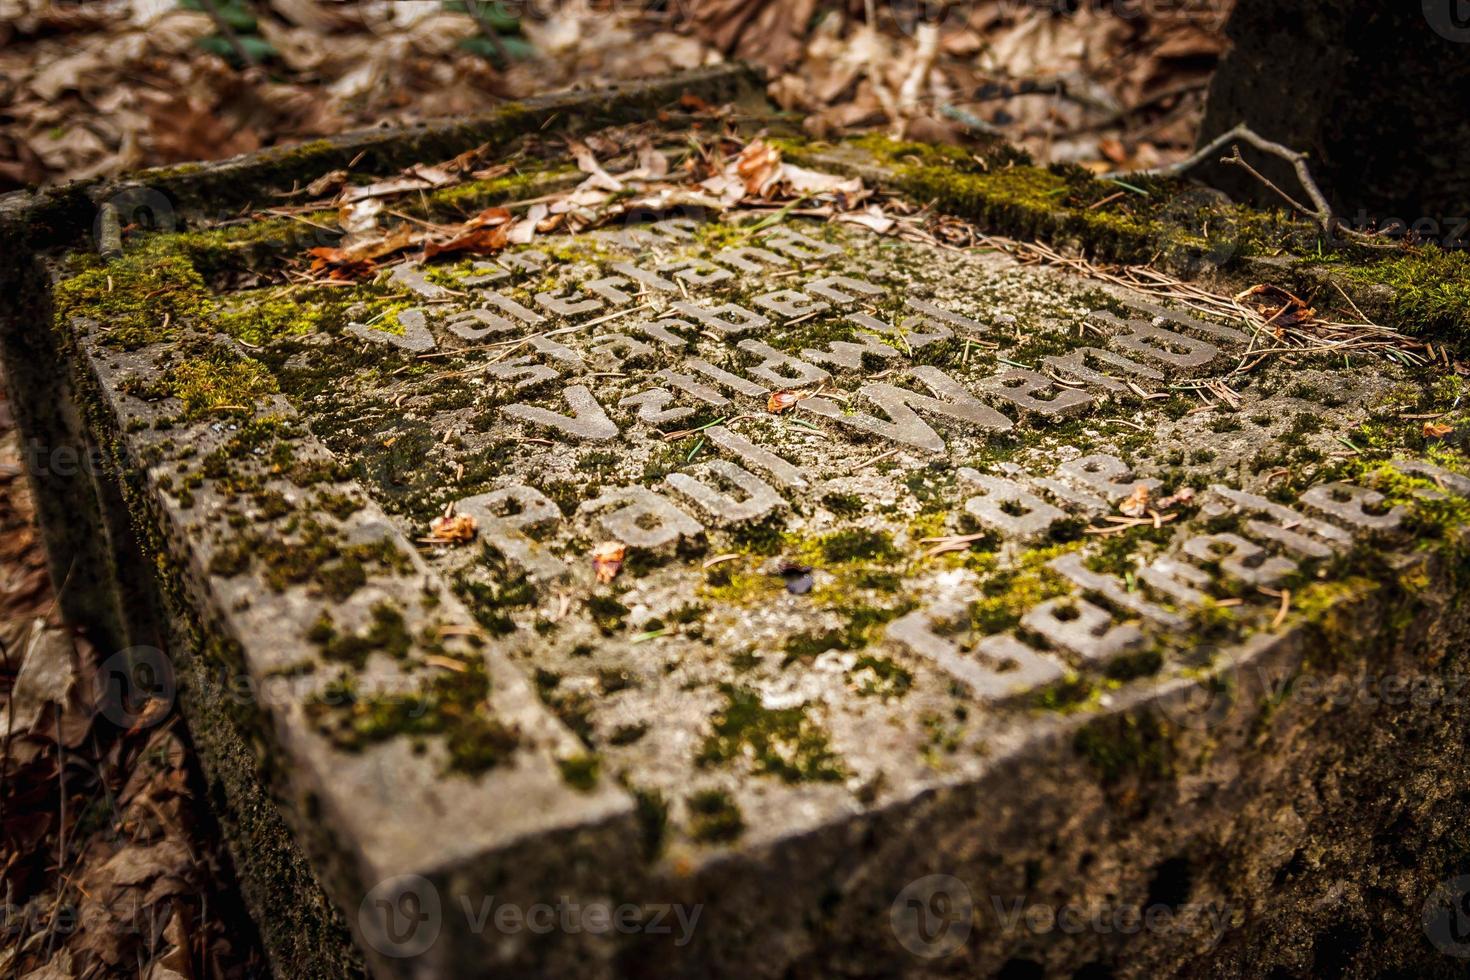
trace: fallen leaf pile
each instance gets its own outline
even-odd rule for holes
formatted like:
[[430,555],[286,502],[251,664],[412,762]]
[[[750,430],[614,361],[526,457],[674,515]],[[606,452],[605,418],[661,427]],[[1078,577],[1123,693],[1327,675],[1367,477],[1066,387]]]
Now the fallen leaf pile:
[[[660,150],[643,126],[607,129],[583,141],[569,140],[565,150],[585,177],[570,189],[541,196],[524,207],[492,206],[459,223],[436,224],[422,219],[403,220],[393,206],[394,198],[415,194],[431,174],[439,187],[487,173],[464,162],[411,168],[401,176],[362,187],[344,187],[332,201],[296,205],[298,211],[334,205],[343,236],[335,245],[310,247],[304,254],[310,278],[352,282],[373,277],[381,267],[405,260],[424,261],[446,254],[491,255],[513,244],[529,244],[539,235],[561,231],[578,232],[653,213],[715,217],[735,209],[753,210],[801,207],[799,215],[857,222],[882,233],[916,223],[905,210],[890,215],[861,180],[823,173],[784,162],[778,148],[758,138],[743,144],[730,135],[690,141]],[[627,160],[629,168],[613,174],[601,160]],[[676,169],[665,153],[682,155]]]
[[[258,66],[232,65],[214,22],[201,5],[162,0],[122,0],[85,4],[35,0],[0,0],[0,148],[0,191],[163,164],[216,158],[357,128],[485,112],[496,103],[568,87],[664,74],[719,59],[707,43],[669,31],[652,33],[641,15],[601,13],[585,2],[533,5],[538,16],[521,17],[514,60],[502,66],[475,49],[482,30],[474,17],[445,3],[371,0],[359,3],[322,3],[315,0],[251,0],[252,44],[264,50]],[[236,5],[229,0],[213,0],[219,8]]]
[[219,843],[202,833],[205,806],[191,788],[187,744],[175,731],[172,698],[141,698],[129,703],[123,729],[97,711],[110,671],[99,669],[99,654],[85,638],[57,619],[7,402],[0,398],[0,691],[0,777],[5,788],[0,795],[0,883],[7,909],[0,951],[0,969],[7,977],[51,978],[139,976],[157,980],[259,976],[265,967],[226,919],[236,902]]
[[[201,4],[156,0],[79,4],[34,0],[0,0],[0,186],[0,190],[244,152],[356,128],[483,112],[498,102],[569,87],[659,75],[737,56],[771,70],[770,94],[784,108],[805,114],[809,131],[824,136],[877,127],[921,139],[955,141],[961,133],[1000,133],[1046,162],[1079,162],[1100,170],[1153,165],[1181,156],[1192,142],[1207,79],[1224,44],[1220,28],[1232,5],[1080,5],[1074,10],[996,0],[965,4],[877,4],[876,30],[864,22],[861,4],[720,0],[612,5],[572,0],[524,6],[508,62],[484,48],[483,25],[460,7],[432,2],[319,3],[312,0],[254,0],[248,6],[256,65],[241,65]],[[787,172],[793,190],[800,191],[801,174]],[[418,186],[435,186],[427,172]]]
[[1221,29],[1234,4],[1029,4],[990,0],[963,4],[877,3],[877,30],[868,29],[861,4],[833,5],[807,0],[776,4],[736,0],[692,0],[691,30],[724,53],[762,64],[775,73],[769,92],[785,108],[806,113],[808,130],[825,137],[864,127],[887,127],[911,138],[955,142],[960,132],[1000,133],[1046,162],[1077,162],[1100,170],[1154,166],[1173,158],[1192,144],[1208,78],[1225,44]]

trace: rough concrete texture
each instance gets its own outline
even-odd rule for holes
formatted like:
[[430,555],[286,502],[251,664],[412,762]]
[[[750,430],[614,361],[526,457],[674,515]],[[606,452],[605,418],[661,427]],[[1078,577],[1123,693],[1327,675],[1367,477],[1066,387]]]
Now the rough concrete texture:
[[[190,253],[162,236],[141,256],[163,284],[139,285],[134,265],[43,260],[56,314],[45,347],[66,358],[81,431],[102,451],[88,526],[131,529],[116,576],[151,575],[186,685],[185,708],[218,766],[226,811],[276,795],[283,823],[225,818],[282,975],[351,975],[357,967],[312,896],[270,887],[269,867],[300,885],[300,849],[376,975],[386,976],[1281,975],[1455,974],[1463,961],[1434,889],[1466,870],[1461,522],[1467,511],[1458,377],[1381,352],[1266,355],[1275,341],[1173,303],[981,251],[961,251],[798,220],[730,225],[687,214],[533,242],[496,257],[397,270],[386,282],[326,290],[240,286],[239,272],[174,266]],[[38,385],[40,314],[6,341],[13,379]],[[477,521],[471,542],[426,542],[431,520],[450,508]],[[312,951],[273,920],[285,907],[322,937]],[[626,549],[617,575],[599,577],[593,553],[610,541]],[[164,305],[118,306],[116,290],[164,291]],[[793,407],[770,411],[776,391],[800,393]]]

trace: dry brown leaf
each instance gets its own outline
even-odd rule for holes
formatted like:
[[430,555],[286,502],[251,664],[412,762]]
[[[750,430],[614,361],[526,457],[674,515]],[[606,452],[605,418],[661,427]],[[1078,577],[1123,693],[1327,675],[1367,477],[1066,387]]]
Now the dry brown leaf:
[[767,403],[767,411],[772,414],[778,414],[793,408],[800,400],[810,396],[806,394],[784,389],[772,392],[769,396]]
[[584,187],[615,193],[623,191],[625,186],[621,181],[606,172],[596,159],[591,148],[584,142],[577,140],[568,140],[568,147],[581,172],[588,174]]
[[457,515],[442,515],[431,520],[428,540],[434,543],[461,544],[474,540],[478,532],[478,523],[473,516],[465,514]]
[[376,271],[376,264],[371,259],[357,259],[342,249],[326,246],[310,248],[307,253],[314,258],[309,268],[314,273],[327,273],[331,279],[345,281],[359,281],[371,277]]
[[1425,422],[1422,427],[1422,433],[1425,438],[1435,439],[1442,438],[1450,434],[1454,431],[1454,427],[1445,423]]
[[338,169],[327,172],[308,184],[306,188],[306,193],[313,198],[322,196],[333,191],[340,189],[350,176],[348,170]]
[[510,211],[503,207],[493,207],[484,210],[459,226],[446,241],[430,240],[425,243],[424,254],[425,259],[444,253],[465,252],[472,254],[491,254],[503,250],[511,240],[511,234],[516,225]]
[[1128,517],[1135,518],[1142,517],[1147,511],[1150,500],[1150,491],[1147,485],[1140,483],[1135,488],[1131,494],[1119,506],[1119,512]]
[[854,224],[864,227],[877,234],[882,235],[887,234],[897,226],[897,220],[885,214],[880,206],[872,204],[862,211],[846,212],[837,214],[835,219],[841,222]]
[[605,584],[612,581],[618,574],[623,564],[626,552],[626,546],[620,541],[607,541],[595,547],[592,553],[593,568],[598,581]]
[[371,184],[347,189],[341,199],[346,202],[352,202],[444,187],[456,182],[456,177],[445,169],[431,166],[415,166],[407,169],[400,176]]
[[1110,137],[1099,140],[1098,149],[1101,154],[1115,165],[1121,165],[1128,160],[1129,155],[1121,140]]
[[177,876],[183,873],[195,863],[183,839],[166,838],[156,844],[149,846],[127,846],[118,851],[102,868],[104,880],[116,885],[136,885],[148,883],[163,875]]
[[746,195],[750,197],[762,197],[767,187],[777,178],[783,167],[779,150],[758,138],[746,145],[733,164],[734,173],[742,182]]
[[1186,486],[1173,494],[1160,499],[1154,504],[1155,510],[1165,511],[1177,506],[1192,502],[1195,497],[1194,489]]

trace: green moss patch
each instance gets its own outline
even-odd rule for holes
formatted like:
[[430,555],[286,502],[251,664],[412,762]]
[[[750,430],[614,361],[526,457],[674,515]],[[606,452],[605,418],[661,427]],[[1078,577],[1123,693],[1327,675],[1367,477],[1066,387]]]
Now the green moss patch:
[[463,671],[438,669],[419,692],[405,695],[363,696],[350,676],[344,675],[306,704],[307,717],[339,748],[354,751],[401,736],[444,736],[448,755],[447,770],[471,775],[488,770],[509,760],[520,742],[519,732],[493,716],[486,702],[491,683],[482,661],[473,658],[463,661]]
[[210,573],[227,577],[243,573],[258,561],[263,565],[266,582],[273,590],[282,591],[293,585],[306,585],[336,601],[344,601],[366,582],[369,572],[404,572],[410,565],[409,560],[390,539],[360,544],[349,544],[333,531],[318,521],[306,518],[294,527],[287,526],[284,534],[245,534],[216,553],[209,567]]
[[745,826],[740,810],[728,793],[718,790],[703,790],[690,795],[686,800],[689,815],[690,835],[695,840],[711,843],[732,842],[743,833]]
[[711,730],[696,758],[697,765],[726,764],[745,759],[756,774],[777,776],[787,783],[813,781],[840,781],[845,775],[840,760],[832,750],[828,734],[820,724],[811,718],[806,705],[776,709],[765,708],[757,692],[749,688],[726,684],[720,687],[726,703],[713,717]]
[[1470,331],[1470,252],[1445,250],[1434,246],[1426,246],[1413,253],[1370,264],[1344,264],[1342,274],[1351,281],[1364,286],[1382,286],[1393,290],[1392,309],[1395,326],[1406,332],[1417,334],[1439,333],[1461,343]]
[[166,383],[171,394],[182,402],[185,418],[193,418],[222,411],[254,412],[259,400],[280,391],[275,379],[260,363],[220,348],[216,348],[208,354],[188,359],[171,367],[166,376]]
[[389,604],[380,602],[371,607],[372,620],[368,629],[361,633],[339,633],[328,613],[324,613],[310,631],[308,638],[319,646],[324,657],[331,660],[346,662],[359,669],[365,666],[368,658],[373,652],[380,652],[395,659],[403,659],[412,648],[412,640],[401,613]]
[[[1206,260],[1218,266],[1239,255],[1262,250],[1263,244],[1301,237],[1306,226],[1274,213],[1233,206],[1190,191],[1184,181],[1140,177],[1126,182],[1101,180],[1079,167],[1036,167],[1025,155],[996,142],[978,153],[961,148],[891,140],[878,134],[846,140],[844,147],[885,166],[892,174],[893,187],[916,201],[933,202],[939,209],[971,219],[983,226],[1018,238],[1077,239],[1093,254],[1116,261],[1149,262],[1163,255],[1183,265]],[[782,150],[795,161],[814,163],[813,145],[799,140],[783,140]]]
[[156,245],[136,249],[106,263],[92,256],[77,256],[73,261],[76,271],[56,284],[54,294],[56,322],[65,325],[75,316],[91,318],[101,326],[105,342],[130,349],[164,338],[181,317],[198,316],[214,307],[202,277],[189,259],[165,247]]
[[595,754],[584,753],[557,760],[564,781],[573,788],[582,792],[590,792],[597,785],[600,769],[600,760]]

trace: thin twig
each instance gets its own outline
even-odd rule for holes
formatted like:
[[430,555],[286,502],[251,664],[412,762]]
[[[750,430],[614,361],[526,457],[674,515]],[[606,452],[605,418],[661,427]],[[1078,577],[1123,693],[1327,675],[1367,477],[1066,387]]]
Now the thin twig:
[[1240,166],[1268,188],[1279,196],[1294,209],[1305,216],[1316,218],[1320,221],[1320,216],[1288,194],[1276,184],[1253,167],[1242,157],[1238,146],[1232,146],[1232,156],[1224,158],[1220,162],[1231,165]]

